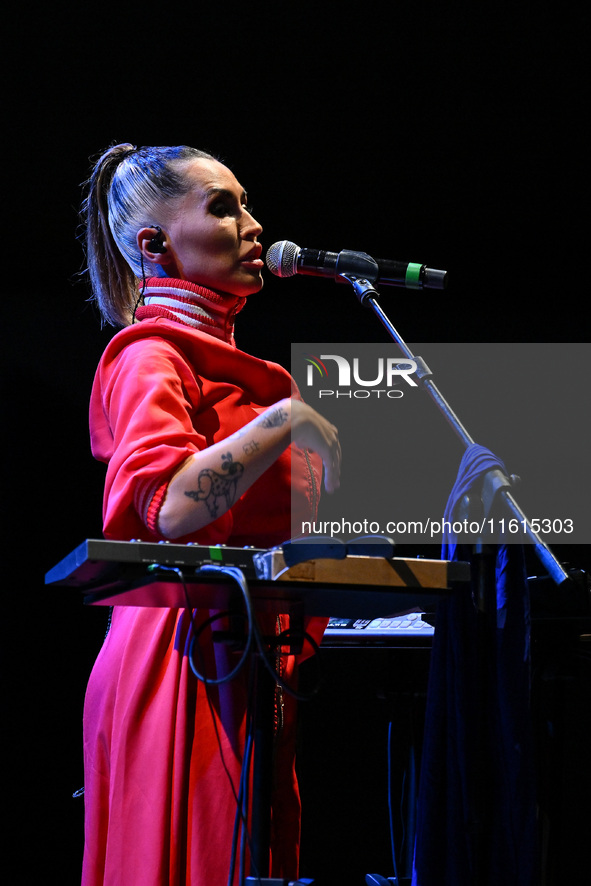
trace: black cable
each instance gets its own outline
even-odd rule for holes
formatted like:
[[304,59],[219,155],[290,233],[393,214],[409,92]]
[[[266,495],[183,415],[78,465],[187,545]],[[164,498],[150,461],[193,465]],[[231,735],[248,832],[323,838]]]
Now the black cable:
[[[273,657],[268,655],[265,646],[265,641],[261,634],[256,618],[246,579],[242,570],[237,567],[212,564],[206,564],[196,571],[196,575],[209,572],[213,573],[224,574],[233,579],[240,588],[245,606],[248,629],[245,648],[237,665],[227,676],[217,679],[207,678],[198,671],[194,665],[192,651],[194,644],[207,625],[225,615],[234,614],[227,612],[216,614],[202,624],[195,632],[189,653],[189,662],[196,676],[201,680],[211,685],[218,685],[234,678],[244,665],[254,640],[259,655],[274,681],[287,693],[299,701],[307,701],[318,692],[318,685],[308,694],[299,693],[283,680],[276,670]],[[292,628],[288,628],[278,634],[276,640],[278,646],[284,645],[279,641],[289,639],[293,632]],[[304,631],[304,637],[311,645],[316,654],[319,650],[319,646],[308,633]]]
[[[209,572],[227,575],[240,586],[246,611],[245,616],[247,626],[245,647],[236,666],[222,678],[209,678],[197,668],[194,659],[194,648],[200,653],[198,640],[206,627],[223,617],[236,615],[229,611],[218,612],[197,626],[195,620],[184,574],[179,567],[163,566],[159,564],[151,564],[150,571],[160,570],[174,572],[179,578],[182,585],[193,636],[188,649],[188,660],[192,671],[199,681],[203,682],[222,764],[230,785],[236,806],[236,810],[231,852],[228,886],[232,883],[235,871],[237,838],[239,827],[242,822],[239,861],[239,882],[243,883],[246,845],[250,851],[251,868],[253,864],[253,849],[247,820],[249,776],[253,742],[253,717],[252,713],[254,689],[252,680],[253,668],[250,673],[247,709],[247,732],[241,768],[239,791],[237,791],[226,763],[213,707],[208,690],[208,686],[219,686],[235,678],[245,665],[250,654],[254,640],[257,651],[275,683],[297,700],[306,701],[318,691],[318,685],[308,694],[298,693],[281,678],[265,648],[265,643],[257,623],[246,579],[242,571],[236,567],[207,564],[196,570],[196,576]],[[293,633],[293,629],[289,628],[277,634],[276,641],[279,648]],[[308,633],[304,631],[303,636],[318,654],[319,646]],[[253,877],[259,878],[258,872],[253,871]]]
[[[238,793],[230,772],[226,763],[221,740],[213,706],[208,690],[209,685],[218,685],[221,681],[205,680],[199,677],[200,681],[205,684],[205,694],[215,734],[221,762],[231,790],[237,810],[236,814],[238,821],[242,820],[243,830],[246,834],[246,838],[252,855],[252,848],[247,819],[243,809],[243,804],[240,797],[243,781],[248,782],[248,777],[250,757],[250,748],[243,756],[240,779],[241,786]],[[186,581],[182,570],[178,567],[165,566],[161,564],[150,564],[149,571],[153,572],[158,570],[172,572],[178,576],[182,586],[193,636],[190,648],[192,650],[194,640],[197,629],[190,600]],[[235,864],[234,855],[230,862],[230,874],[232,878]],[[207,620],[207,624],[221,617],[221,613]],[[189,655],[189,663],[191,666],[191,659]],[[231,672],[235,675],[236,669]]]
[[132,315],[132,326],[135,321],[136,312],[143,298],[147,282],[145,271],[143,254],[140,252],[140,259],[142,275],[142,285],[141,290],[137,299],[134,305]]
[[392,796],[393,787],[392,782],[392,721],[390,720],[388,727],[387,756],[388,788],[388,804],[390,829],[391,851],[395,885],[399,883],[396,856],[396,847],[394,829],[394,820]]
[[[218,613],[208,619],[197,628],[193,625],[193,636],[189,650],[189,663],[196,677],[203,682],[209,685],[220,685],[234,679],[245,664],[249,656],[255,631],[255,620],[252,605],[243,573],[238,568],[229,566],[222,567],[212,564],[203,566],[196,571],[196,576],[208,572],[222,572],[236,581],[243,592],[243,598],[246,610],[246,616],[247,626],[245,647],[236,666],[225,676],[218,678],[209,678],[199,672],[194,661],[193,650],[197,640],[206,627],[224,616],[234,614],[226,611]],[[190,605],[187,590],[185,585],[185,594],[188,605]]]
[[247,694],[245,741],[245,745],[240,777],[240,785],[235,817],[230,860],[230,867],[228,879],[228,886],[232,886],[236,862],[238,835],[241,823],[239,863],[239,884],[244,883],[244,870],[246,846],[248,844],[251,857],[253,853],[250,834],[248,829],[247,816],[249,801],[249,783],[250,767],[254,737],[254,729],[253,704],[255,683],[254,678],[254,670],[250,669],[249,676]]

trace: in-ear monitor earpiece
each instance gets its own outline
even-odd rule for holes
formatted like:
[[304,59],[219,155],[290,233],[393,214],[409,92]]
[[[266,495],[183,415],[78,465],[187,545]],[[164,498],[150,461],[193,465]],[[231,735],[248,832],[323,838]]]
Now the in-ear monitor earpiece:
[[154,229],[156,232],[155,236],[150,240],[148,244],[148,248],[151,252],[156,253],[165,253],[166,249],[163,244],[162,239],[162,232],[160,226],[156,225],[155,224]]

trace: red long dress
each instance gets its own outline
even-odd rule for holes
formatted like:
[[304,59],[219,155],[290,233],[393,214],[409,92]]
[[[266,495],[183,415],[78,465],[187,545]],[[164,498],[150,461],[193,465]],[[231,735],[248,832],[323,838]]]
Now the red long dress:
[[[228,878],[236,804],[229,781],[238,790],[245,736],[246,670],[229,683],[207,688],[193,674],[186,655],[193,631],[189,611],[121,606],[114,609],[111,626],[89,680],[84,709],[85,804],[85,847],[82,886],[225,886]],[[157,540],[156,513],[172,474],[189,455],[229,436],[273,403],[294,393],[290,376],[282,367],[252,357],[234,347],[230,332],[225,341],[165,317],[149,317],[115,335],[101,359],[91,397],[91,435],[93,454],[108,465],[104,501],[104,531],[106,538]],[[229,511],[201,531],[178,541],[269,547],[290,538],[292,502],[296,521],[313,519],[321,476],[318,458],[291,446]],[[282,723],[275,744],[271,875],[297,877],[300,806],[294,766],[295,701],[285,693]],[[200,640],[208,676],[225,673],[227,648],[209,642],[207,629]],[[296,668],[292,655],[281,659],[282,675],[288,682]],[[307,627],[318,642],[325,623],[315,619]],[[197,610],[193,618],[202,622],[210,613]]]

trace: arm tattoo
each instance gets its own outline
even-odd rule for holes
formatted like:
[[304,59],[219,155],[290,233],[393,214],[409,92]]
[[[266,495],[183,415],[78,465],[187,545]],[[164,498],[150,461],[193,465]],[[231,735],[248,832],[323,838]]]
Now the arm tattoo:
[[258,451],[260,447],[258,442],[255,440],[251,440],[250,442],[243,445],[242,448],[244,452],[248,455]]
[[278,408],[263,420],[261,424],[262,427],[267,429],[281,426],[288,421],[288,416],[286,412],[283,408]]
[[183,493],[197,502],[204,501],[211,516],[217,518],[221,499],[225,504],[225,510],[229,509],[235,501],[237,484],[244,470],[242,463],[233,461],[232,454],[229,452],[222,456],[222,470],[225,474],[219,473],[209,468],[201,471],[198,476],[198,489]]

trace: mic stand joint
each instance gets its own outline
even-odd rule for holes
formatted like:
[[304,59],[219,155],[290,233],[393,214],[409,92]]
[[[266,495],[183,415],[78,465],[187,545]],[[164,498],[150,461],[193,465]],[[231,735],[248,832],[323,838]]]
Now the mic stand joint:
[[379,293],[375,288],[371,281],[364,277],[357,277],[351,274],[341,274],[340,278],[350,283],[361,304],[365,306],[369,299],[375,299],[379,297]]

